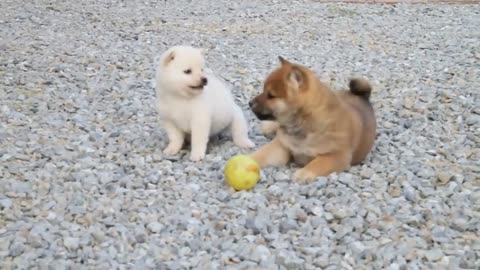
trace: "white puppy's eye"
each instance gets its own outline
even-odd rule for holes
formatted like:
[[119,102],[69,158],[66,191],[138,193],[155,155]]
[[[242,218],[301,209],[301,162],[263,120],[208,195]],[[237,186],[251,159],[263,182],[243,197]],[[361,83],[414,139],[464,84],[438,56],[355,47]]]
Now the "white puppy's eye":
[[184,70],[184,73],[187,74],[191,74],[192,70],[190,69],[186,69],[188,70]]

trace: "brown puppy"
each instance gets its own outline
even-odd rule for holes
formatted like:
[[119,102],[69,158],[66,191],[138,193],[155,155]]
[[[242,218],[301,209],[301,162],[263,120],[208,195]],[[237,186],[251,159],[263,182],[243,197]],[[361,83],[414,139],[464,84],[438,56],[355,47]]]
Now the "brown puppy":
[[276,121],[268,124],[268,129],[276,129],[276,136],[271,142],[251,154],[261,167],[285,165],[291,160],[305,166],[294,173],[293,180],[300,183],[311,182],[318,176],[325,176],[331,173],[344,171],[350,167],[363,161],[372,148],[376,133],[376,122],[374,112],[369,100],[371,87],[367,81],[360,79],[354,79],[350,81],[350,91],[333,92],[326,85],[322,84],[312,71],[303,66],[291,63],[279,56],[282,65],[270,74],[265,81],[263,92],[250,102],[251,109],[260,120]]

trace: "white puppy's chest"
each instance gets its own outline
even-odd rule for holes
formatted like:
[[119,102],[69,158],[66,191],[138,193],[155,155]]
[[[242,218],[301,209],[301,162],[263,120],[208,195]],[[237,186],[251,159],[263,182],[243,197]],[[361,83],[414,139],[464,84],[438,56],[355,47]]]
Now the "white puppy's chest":
[[172,123],[184,132],[190,133],[192,124],[192,117],[194,110],[191,105],[186,102],[166,101],[168,102],[159,102],[159,107],[158,105],[160,117],[163,121],[168,121]]
[[160,118],[164,121],[169,121],[172,123],[185,133],[191,133],[192,126],[198,124],[194,120],[199,117],[205,117],[209,119],[210,127],[210,134],[212,135],[218,133],[226,128],[231,123],[232,115],[232,111],[222,107],[226,104],[224,104],[213,102],[206,97],[199,97],[191,100],[177,100],[173,99],[161,100],[158,101],[158,107]]

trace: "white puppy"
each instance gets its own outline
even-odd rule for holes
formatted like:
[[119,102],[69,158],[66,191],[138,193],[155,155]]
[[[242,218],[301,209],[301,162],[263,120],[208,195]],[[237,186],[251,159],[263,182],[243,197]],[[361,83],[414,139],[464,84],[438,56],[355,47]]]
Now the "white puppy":
[[163,53],[158,64],[156,72],[156,89],[157,107],[163,127],[166,131],[170,143],[164,150],[165,155],[174,155],[181,150],[186,134],[191,135],[191,151],[190,160],[197,161],[203,159],[206,153],[207,146],[210,136],[218,133],[230,126],[234,143],[241,147],[251,148],[255,145],[248,137],[248,127],[242,111],[239,106],[235,103],[230,91],[225,84],[213,75],[204,71],[204,61],[203,50],[187,46],[175,46]]

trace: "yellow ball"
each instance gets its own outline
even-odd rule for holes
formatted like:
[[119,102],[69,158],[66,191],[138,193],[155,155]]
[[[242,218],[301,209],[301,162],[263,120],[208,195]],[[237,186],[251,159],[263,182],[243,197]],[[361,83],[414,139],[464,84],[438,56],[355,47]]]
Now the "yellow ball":
[[241,190],[245,190],[253,188],[257,184],[260,174],[260,168],[258,164],[252,157],[245,155],[236,155],[228,160],[225,167],[224,171],[227,183],[237,191]]

